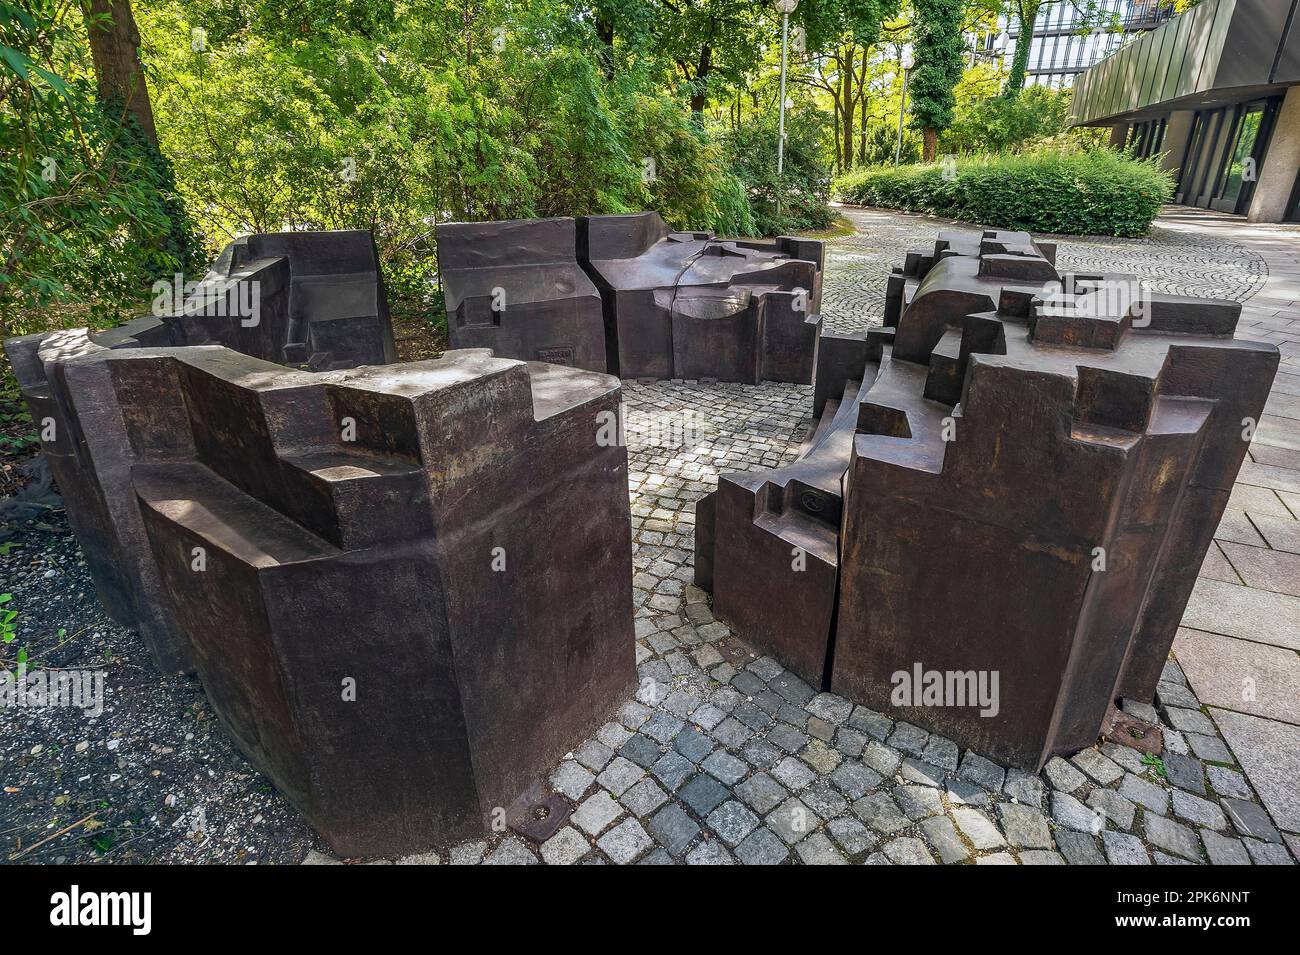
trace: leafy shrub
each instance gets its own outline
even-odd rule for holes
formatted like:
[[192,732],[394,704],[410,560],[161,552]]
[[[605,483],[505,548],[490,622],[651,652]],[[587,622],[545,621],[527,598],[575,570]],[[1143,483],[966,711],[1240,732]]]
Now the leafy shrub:
[[959,158],[950,177],[946,178],[943,164],[855,170],[836,181],[837,193],[844,201],[944,216],[1000,228],[1049,233],[1134,237],[1145,235],[1160,207],[1172,193],[1172,178],[1153,160],[1137,160],[1115,150],[1053,148],[1013,155]]
[[1064,132],[1068,126],[1071,95],[1069,90],[1059,91],[1037,86],[1024,89],[1016,98],[990,97],[959,105],[954,123],[941,137],[940,145],[941,151],[963,154],[972,153],[1001,153],[1029,145],[1037,145],[1043,140]]
[[[824,117],[808,107],[787,111],[783,187],[778,188],[777,161],[778,116],[770,114],[746,124],[727,136],[724,145],[735,173],[743,183],[753,210],[754,227],[757,235],[775,235],[794,231],[827,228],[835,218],[828,204],[831,171],[825,160],[828,130]],[[776,211],[778,191],[782,197],[780,215]]]

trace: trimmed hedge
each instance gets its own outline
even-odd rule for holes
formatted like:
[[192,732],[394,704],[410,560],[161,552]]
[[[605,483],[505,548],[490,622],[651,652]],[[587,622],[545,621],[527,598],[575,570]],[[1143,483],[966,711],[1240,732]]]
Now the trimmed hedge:
[[1047,233],[1133,237],[1146,235],[1156,214],[1172,193],[1172,177],[1158,167],[1156,160],[1137,160],[1107,148],[1080,149],[1054,148],[1017,154],[957,157],[953,176],[945,180],[943,164],[866,168],[852,171],[836,180],[836,193],[844,202],[933,214],[999,228]]

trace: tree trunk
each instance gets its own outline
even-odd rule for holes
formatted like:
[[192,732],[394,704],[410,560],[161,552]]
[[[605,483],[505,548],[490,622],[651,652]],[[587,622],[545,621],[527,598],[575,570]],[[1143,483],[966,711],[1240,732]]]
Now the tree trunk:
[[151,104],[138,51],[140,37],[132,14],[130,0],[81,0],[88,24],[88,34],[100,97],[103,101],[120,103],[136,120],[145,137],[156,147],[157,136]]
[[1000,97],[1006,99],[1016,99],[1024,86],[1031,44],[1033,39],[1034,24],[1041,4],[1036,2],[1021,3],[1019,19],[1019,29],[1013,55],[1012,68]]
[[607,79],[612,79],[615,71],[614,48],[615,29],[613,21],[598,12],[595,21],[595,31],[603,46],[601,53],[601,69]]
[[923,163],[931,163],[935,161],[937,154],[937,145],[938,131],[932,127],[926,127],[923,131]]
[[693,114],[697,114],[697,118],[702,122],[702,114],[707,104],[707,80],[712,70],[712,48],[706,44],[701,50],[693,82],[693,91],[690,101],[690,107]]
[[843,118],[843,171],[848,172],[853,164],[853,149],[855,106],[853,92],[853,67],[855,47],[851,44],[843,53],[841,63],[841,95]]

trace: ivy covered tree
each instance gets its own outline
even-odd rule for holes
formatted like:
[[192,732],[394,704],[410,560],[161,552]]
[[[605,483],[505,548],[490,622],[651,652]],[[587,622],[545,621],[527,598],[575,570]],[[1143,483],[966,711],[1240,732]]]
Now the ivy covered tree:
[[964,0],[912,0],[914,18],[912,31],[915,65],[911,80],[911,125],[922,132],[923,140],[923,162],[934,162],[939,133],[949,127],[954,119],[955,96],[954,89],[963,75],[965,43],[962,31],[964,11]]

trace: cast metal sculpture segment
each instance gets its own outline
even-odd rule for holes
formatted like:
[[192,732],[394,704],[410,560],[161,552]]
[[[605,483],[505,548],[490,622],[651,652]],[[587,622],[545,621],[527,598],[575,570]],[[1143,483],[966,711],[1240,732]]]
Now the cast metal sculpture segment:
[[[1134,293],[1120,276],[1057,275],[1053,250],[1014,232],[941,236],[932,252],[911,254],[890,280],[884,327],[861,336],[822,336],[814,403],[817,425],[799,461],[783,469],[727,475],[698,508],[697,581],[714,595],[714,613],[807,679],[866,705],[884,709],[1002,761],[1037,770],[1054,753],[1072,752],[1095,742],[1114,698],[1149,700],[1248,444],[1249,426],[1261,414],[1279,358],[1276,347],[1231,339],[1240,304]],[[941,674],[998,674],[1001,700],[994,713],[970,700],[895,706],[898,676],[919,668]]]
[[818,334],[823,250],[821,241],[783,237],[770,242],[717,240],[710,232],[671,232],[656,212],[625,215],[440,225],[438,231],[442,279],[447,299],[450,341],[454,347],[487,346],[504,356],[566,364],[630,378],[707,378],[754,383],[764,380],[811,382]]
[[[493,357],[487,349],[449,351],[437,360],[313,372],[286,368],[225,346],[249,342],[238,317],[193,328],[188,302],[181,317],[145,318],[98,339],[83,329],[8,341],[6,347],[35,416],[54,420],[56,440],[46,448],[105,605],[120,622],[138,625],[163,671],[196,670],[222,723],[241,748],[342,855],[393,854],[483,832],[495,807],[505,807],[601,723],[635,685],[626,447],[599,440],[603,421],[617,419],[621,385],[607,374]],[[365,358],[392,333],[371,334],[387,320],[379,277],[312,270],[295,283],[293,255],[226,272],[221,281],[268,281],[261,307],[277,319],[260,348],[284,347],[281,333],[316,350],[330,340],[328,364],[347,360],[347,342]],[[345,269],[348,249],[307,239],[321,260]],[[338,337],[316,333],[337,320],[351,329]],[[192,334],[210,345],[184,344]]]

